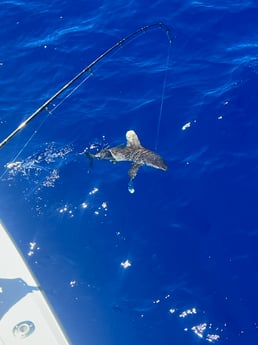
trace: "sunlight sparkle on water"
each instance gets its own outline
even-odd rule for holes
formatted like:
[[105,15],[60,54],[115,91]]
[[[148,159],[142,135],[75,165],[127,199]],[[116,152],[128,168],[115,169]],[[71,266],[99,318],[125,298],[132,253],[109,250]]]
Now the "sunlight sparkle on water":
[[203,334],[207,327],[207,324],[205,323],[201,323],[203,324],[200,324],[196,326],[194,326],[191,328],[195,334],[201,338],[203,338]]
[[127,260],[123,262],[122,261],[120,265],[125,269],[126,269],[131,266],[131,264],[127,258]]
[[94,187],[89,193],[89,195],[92,195],[98,192],[100,190],[96,187]]
[[170,308],[169,311],[169,313],[173,314],[174,312],[175,314],[176,309],[172,308]]
[[[5,166],[8,170],[8,180],[13,179],[18,175],[26,177],[30,176],[30,180],[34,182],[37,186],[36,193],[37,193],[44,187],[54,187],[56,180],[59,179],[59,170],[60,160],[66,159],[65,156],[72,152],[72,147],[68,146],[60,148],[56,147],[57,145],[54,143],[49,144],[47,143],[45,147],[29,156],[21,161],[12,162],[8,162]],[[59,164],[57,169],[56,164]]]
[[[215,333],[222,332],[223,332],[223,329],[215,328],[213,327],[212,323],[209,323],[203,322],[201,323],[195,324],[189,328],[188,326],[183,328],[185,332],[191,331],[197,336],[202,339],[208,341],[206,342],[212,343],[216,342],[220,339],[220,335]],[[197,311],[195,307],[185,310],[180,313],[178,312],[176,308],[170,307],[168,310],[169,313],[174,315],[180,318],[184,319],[190,317],[190,322],[194,322],[196,317]],[[211,333],[213,329],[214,333]],[[187,323],[189,322],[188,320]]]
[[212,342],[213,342],[220,339],[220,336],[216,334],[208,334],[206,337],[207,341]]
[[98,207],[97,210],[94,211],[94,214],[97,215],[103,214],[106,218],[107,214],[106,212],[108,211],[107,205],[107,201],[106,203],[105,201],[100,204],[102,205]]
[[70,287],[72,287],[72,288],[76,286],[77,284],[76,280],[73,280],[69,282]]
[[55,181],[60,178],[59,173],[57,169],[53,169],[48,176],[47,175],[45,181],[43,181],[42,185],[45,187],[54,187],[55,185]]
[[18,162],[10,162],[5,165],[6,168],[9,169],[17,169],[21,167],[22,163],[21,161],[16,161]]
[[184,124],[181,129],[184,131],[185,129],[186,131],[186,129],[191,127],[191,122],[187,122],[189,123]]
[[107,210],[107,202],[103,202],[101,206],[102,206],[103,209]]
[[184,125],[180,128],[184,131],[192,126],[192,123],[195,123],[195,125],[197,121],[195,120],[191,121],[193,122],[190,121],[184,124]]
[[86,202],[83,202],[81,205],[82,208],[85,209],[89,206],[88,205]]
[[191,308],[193,309],[189,309],[182,312],[179,316],[181,318],[183,318],[187,316],[187,315],[196,314],[197,312],[196,308]]
[[69,208],[67,204],[64,205],[64,206],[58,209],[58,212],[61,214],[66,214],[71,218],[75,217],[74,216],[73,210]]
[[30,242],[29,245],[29,252],[26,254],[29,256],[31,256],[35,254],[35,250],[40,250],[40,247],[36,245],[38,244],[35,242]]
[[62,213],[66,212],[68,210],[67,206],[62,207],[64,208],[59,209],[59,212]]

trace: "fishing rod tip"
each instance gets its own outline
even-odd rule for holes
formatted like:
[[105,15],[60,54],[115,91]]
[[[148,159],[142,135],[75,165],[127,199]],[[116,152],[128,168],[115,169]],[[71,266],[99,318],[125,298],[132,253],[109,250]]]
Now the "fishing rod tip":
[[171,35],[171,31],[168,25],[164,24],[163,22],[159,22],[158,24],[160,27],[161,28],[165,30],[170,44],[174,41],[173,40]]

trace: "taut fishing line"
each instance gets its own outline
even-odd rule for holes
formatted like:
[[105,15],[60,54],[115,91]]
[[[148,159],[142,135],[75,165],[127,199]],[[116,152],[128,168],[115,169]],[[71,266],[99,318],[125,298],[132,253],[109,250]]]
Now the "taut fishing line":
[[164,75],[164,77],[162,89],[162,94],[161,98],[160,109],[158,119],[157,129],[155,146],[155,150],[157,151],[158,145],[159,135],[160,131],[161,119],[163,111],[163,107],[164,103],[165,94],[167,83],[167,77],[168,73],[170,56],[171,44],[172,43],[170,39],[168,50],[166,65]]
[[[169,27],[163,23],[155,23],[153,24],[144,26],[125,37],[116,43],[99,56],[87,66],[84,68],[53,95],[47,100],[34,112],[29,116],[16,128],[0,143],[0,149],[2,148],[9,142],[21,131],[27,126],[30,121],[31,121],[44,110],[45,110],[50,114],[59,106],[87,80],[92,74],[89,75],[85,78],[62,100],[56,105],[54,105],[52,110],[49,110],[49,105],[56,99],[66,90],[70,87],[87,72],[91,72],[92,68],[101,60],[119,47],[128,42],[132,40],[142,33],[150,30],[151,29],[160,28],[165,30],[169,40],[169,44],[170,46],[172,41]],[[159,134],[160,123],[165,91],[166,79],[166,74],[163,85],[161,105],[159,116],[158,124],[158,128],[157,135]],[[36,130],[29,139],[25,145],[26,147],[32,138],[37,132]]]
[[78,89],[92,76],[92,73],[87,76],[76,86],[61,100],[60,101],[58,104],[54,105],[54,106],[51,110],[46,107],[45,110],[50,114],[51,114],[60,106],[64,103],[66,99],[67,99]]

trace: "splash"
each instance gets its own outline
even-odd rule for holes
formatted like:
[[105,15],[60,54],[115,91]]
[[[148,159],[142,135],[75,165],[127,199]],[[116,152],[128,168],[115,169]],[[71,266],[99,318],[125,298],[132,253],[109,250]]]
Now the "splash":
[[47,187],[54,187],[56,182],[60,178],[59,170],[62,165],[62,161],[65,160],[67,155],[73,151],[71,146],[62,147],[58,149],[55,143],[49,143],[44,149],[39,152],[35,153],[24,159],[17,161],[8,162],[5,166],[7,174],[7,178],[9,181],[14,179],[19,176],[34,181],[34,184],[37,184],[38,188]]

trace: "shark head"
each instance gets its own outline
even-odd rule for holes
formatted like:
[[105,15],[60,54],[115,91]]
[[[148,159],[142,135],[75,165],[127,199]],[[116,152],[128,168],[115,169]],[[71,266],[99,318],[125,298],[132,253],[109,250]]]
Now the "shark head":
[[113,157],[111,152],[110,149],[106,148],[104,149],[103,149],[95,154],[94,155],[95,158],[102,159],[113,160]]

